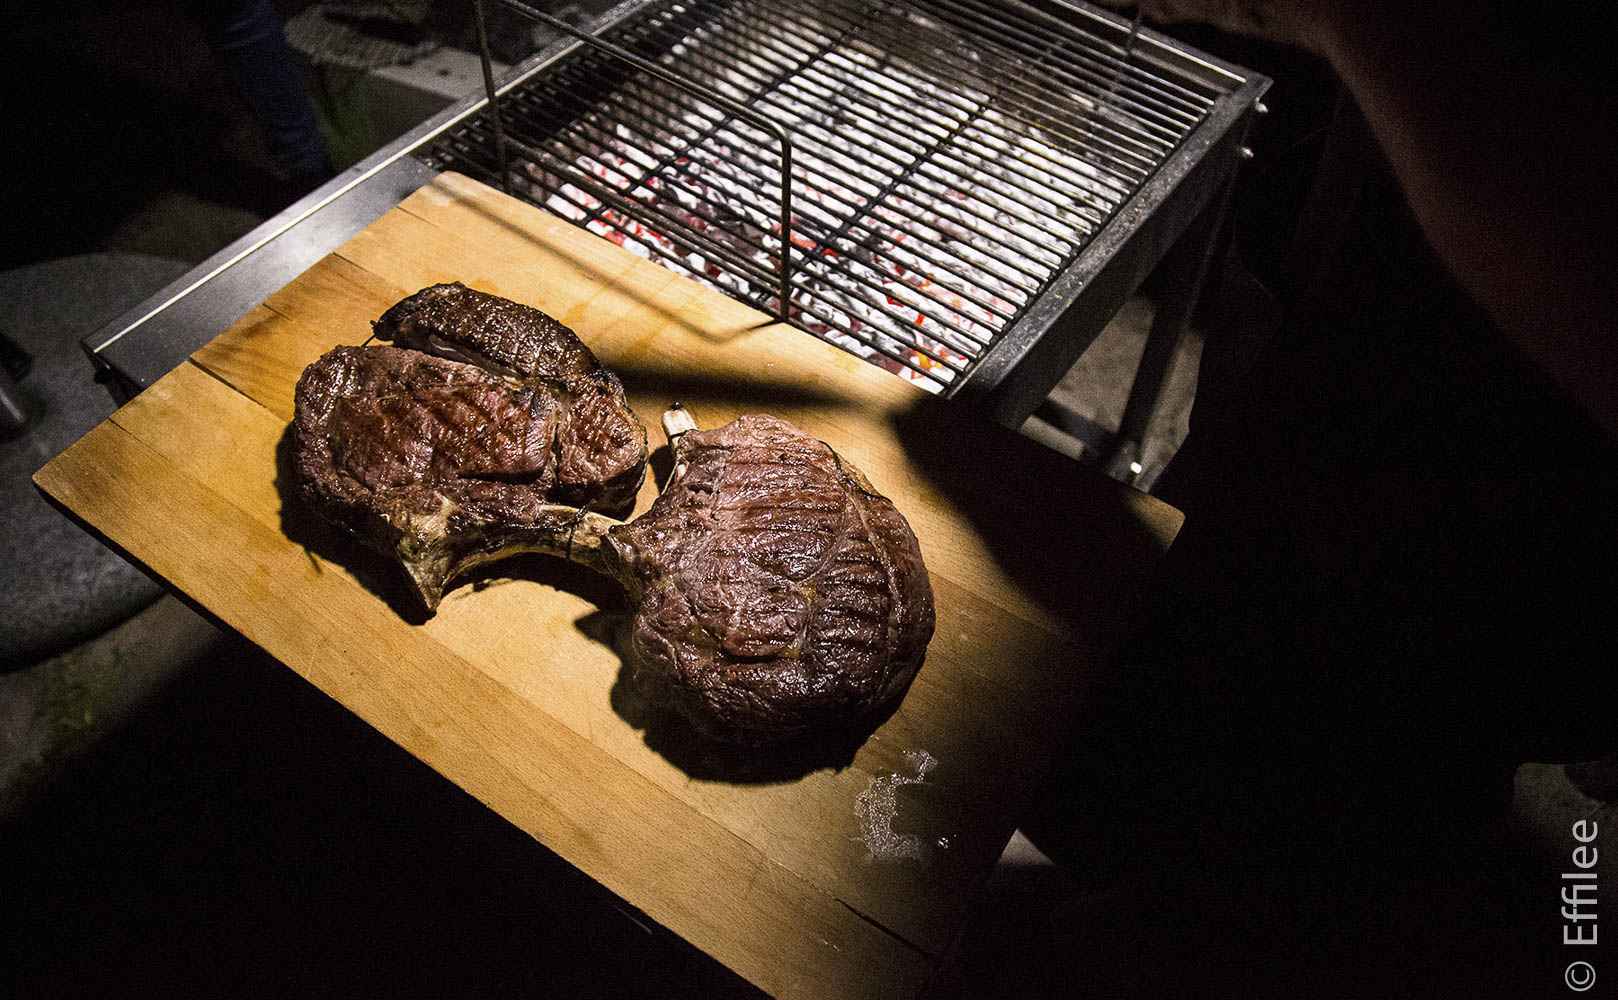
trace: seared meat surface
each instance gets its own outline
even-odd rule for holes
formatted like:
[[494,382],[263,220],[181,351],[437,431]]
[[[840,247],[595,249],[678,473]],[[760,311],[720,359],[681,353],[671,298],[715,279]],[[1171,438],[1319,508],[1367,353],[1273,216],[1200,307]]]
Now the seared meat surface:
[[647,448],[646,431],[626,402],[620,380],[604,368],[574,332],[538,309],[456,283],[429,286],[391,307],[372,326],[377,336],[400,346],[471,364],[553,395],[567,403],[556,437],[556,487],[552,498],[557,502],[613,512],[629,508],[643,479]]
[[398,302],[371,325],[376,336],[395,345],[436,354],[521,378],[565,379],[605,371],[596,358],[571,330],[539,309],[466,287],[458,282],[430,286]]

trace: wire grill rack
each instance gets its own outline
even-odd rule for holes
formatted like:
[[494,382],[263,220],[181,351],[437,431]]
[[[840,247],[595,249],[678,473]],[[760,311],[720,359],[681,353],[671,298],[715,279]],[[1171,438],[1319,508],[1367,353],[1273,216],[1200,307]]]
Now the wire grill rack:
[[[1063,17],[1006,0],[667,0],[610,29],[556,63],[531,76],[432,144],[427,162],[476,175],[653,260],[692,275],[932,390],[948,393],[1207,117],[1221,95],[1213,86],[1151,62]],[[513,0],[501,2],[533,17],[552,20]]]

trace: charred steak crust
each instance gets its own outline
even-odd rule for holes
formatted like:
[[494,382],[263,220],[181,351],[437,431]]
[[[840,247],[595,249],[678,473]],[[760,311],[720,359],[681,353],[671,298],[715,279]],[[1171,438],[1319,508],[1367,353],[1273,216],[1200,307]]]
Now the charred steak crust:
[[502,297],[474,290],[457,282],[429,286],[395,304],[371,325],[377,337],[401,346],[447,356],[521,378],[561,379],[606,371],[573,331],[542,311]]
[[569,414],[559,433],[556,501],[610,512],[627,510],[633,503],[644,476],[648,448],[645,429],[628,405],[619,379],[604,367],[573,331],[539,309],[453,283],[429,286],[393,305],[372,326],[377,337],[397,345],[468,363],[531,385],[543,384],[570,401]]
[[916,538],[902,515],[828,445],[771,416],[752,415],[718,429],[684,433],[675,442],[676,472],[648,513],[608,533],[642,602],[633,620],[633,658],[638,674],[660,686],[700,731],[711,737],[744,744],[767,744],[867,720],[901,695],[918,671],[934,628],[933,596]]
[[[372,547],[401,561],[428,610],[434,609],[450,579],[472,566],[523,547],[529,534],[551,531],[555,504],[619,512],[631,506],[645,474],[646,432],[625,401],[621,385],[571,332],[537,310],[458,286],[440,285],[407,298],[379,319],[398,342],[428,349],[338,347],[305,368],[295,391],[294,458],[298,492],[304,501]],[[494,333],[480,333],[457,313],[457,304],[468,314],[501,316]],[[434,328],[409,320],[412,304],[431,306]],[[398,329],[413,322],[417,331],[438,330],[398,336]]]

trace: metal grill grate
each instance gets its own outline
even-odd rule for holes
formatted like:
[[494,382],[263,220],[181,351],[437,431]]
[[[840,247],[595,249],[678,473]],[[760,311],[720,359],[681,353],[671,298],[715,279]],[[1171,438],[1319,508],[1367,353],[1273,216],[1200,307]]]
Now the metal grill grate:
[[[756,123],[761,114],[791,135],[790,322],[931,389],[947,392],[1069,264],[1213,108],[1220,91],[1153,66],[1119,45],[1028,6],[992,0],[870,2],[866,0],[678,0],[660,3],[602,36],[713,94],[687,92],[606,53],[583,48],[502,96],[499,105],[514,192],[596,233],[779,314],[782,144]],[[436,142],[428,160],[499,183],[501,156],[494,122],[487,108]]]

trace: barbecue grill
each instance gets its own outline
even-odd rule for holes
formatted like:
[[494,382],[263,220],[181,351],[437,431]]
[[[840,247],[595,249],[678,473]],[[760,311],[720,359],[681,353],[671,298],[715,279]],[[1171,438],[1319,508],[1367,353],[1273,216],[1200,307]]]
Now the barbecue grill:
[[[1269,80],[1198,53],[1109,13],[1061,0],[626,0],[584,32],[515,0],[491,0],[562,32],[566,39],[511,70],[497,85],[484,48],[486,94],[466,99],[356,167],[85,342],[97,363],[137,389],[289,278],[443,168],[467,172],[644,256],[708,283],[937,393],[970,401],[1003,423],[1019,426],[1176,242],[1181,246],[1152,340],[1172,340],[1190,312],[1242,148],[1244,130]],[[1148,348],[1126,422],[1143,423],[1166,350]],[[136,355],[156,347],[157,363]]]

